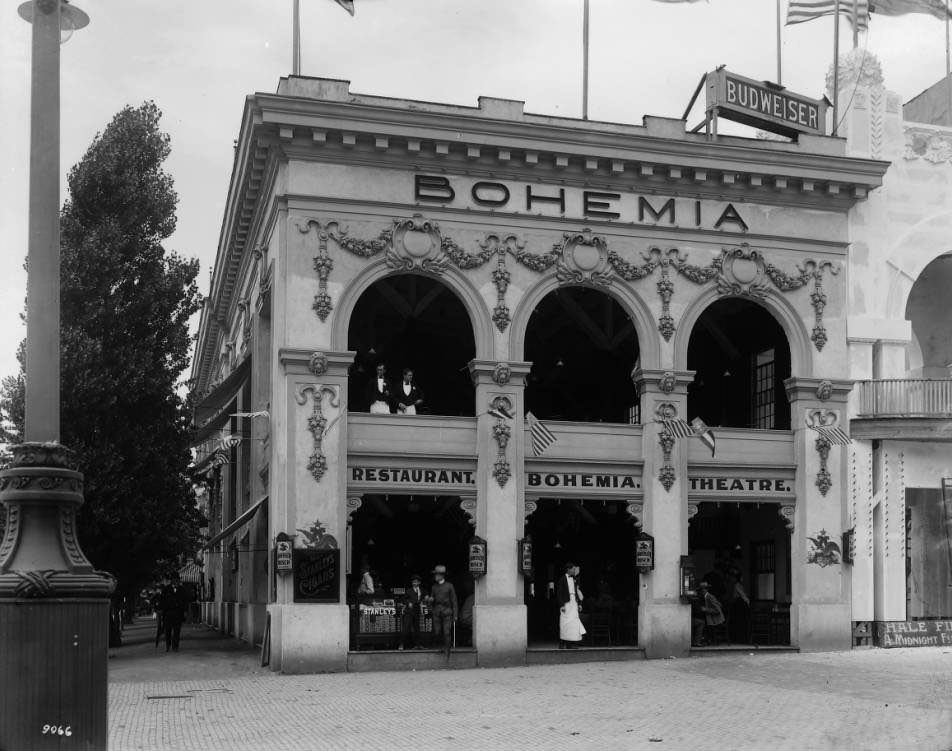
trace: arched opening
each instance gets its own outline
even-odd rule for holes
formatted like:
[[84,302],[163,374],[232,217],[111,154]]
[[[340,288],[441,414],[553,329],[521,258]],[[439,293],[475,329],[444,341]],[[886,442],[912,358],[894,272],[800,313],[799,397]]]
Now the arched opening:
[[475,356],[475,343],[471,322],[463,303],[447,286],[434,279],[414,274],[401,274],[381,279],[368,288],[356,302],[348,329],[348,348],[356,353],[349,381],[351,410],[369,411],[377,385],[377,367],[383,365],[390,394],[386,401],[390,412],[398,412],[402,403],[407,401],[402,382],[402,374],[405,368],[411,369],[422,400],[416,407],[417,414],[474,416],[475,399],[467,365]]
[[918,354],[914,351],[907,355],[907,374],[909,378],[946,379],[950,377],[949,367],[952,363],[952,338],[949,334],[952,329],[952,308],[948,304],[946,296],[952,283],[952,252],[941,256],[929,263],[914,283],[906,303],[905,318],[911,322],[913,333],[919,349]]
[[567,287],[552,291],[541,300],[532,313],[526,330],[525,358],[532,362],[525,393],[527,410],[543,419],[617,423],[639,422],[637,393],[629,375],[639,356],[639,344],[633,323],[619,303],[606,293],[588,287]]
[[790,408],[783,381],[791,376],[790,348],[784,331],[775,318],[761,305],[745,298],[725,298],[715,302],[703,312],[692,330],[688,346],[687,367],[697,372],[688,392],[688,411],[690,417],[699,417],[709,425],[726,427],[785,430],[790,428]]

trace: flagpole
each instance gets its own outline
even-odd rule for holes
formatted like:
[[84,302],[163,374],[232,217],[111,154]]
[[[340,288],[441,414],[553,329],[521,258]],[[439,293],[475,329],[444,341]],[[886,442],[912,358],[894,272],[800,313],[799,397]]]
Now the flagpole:
[[293,0],[292,42],[292,75],[300,76],[301,60],[300,29],[300,4],[299,0]]
[[589,72],[589,0],[584,0],[583,15],[583,88],[582,115],[583,119],[588,120],[588,98]]
[[945,0],[945,6],[946,10],[945,19],[946,45],[946,73],[948,101],[947,119],[946,126],[952,126],[952,65],[950,65],[950,20],[949,16],[950,12],[949,4],[949,0]]
[[834,59],[833,63],[834,67],[833,89],[833,111],[832,136],[837,136],[838,118],[838,77],[839,25],[839,11],[840,7],[839,0],[835,0],[834,7]]
[[854,50],[858,48],[858,9],[857,11],[858,0],[852,0],[852,16],[853,38],[853,48]]
[[777,85],[782,84],[782,62],[781,51],[782,47],[781,36],[781,0],[776,0],[776,34],[777,56]]

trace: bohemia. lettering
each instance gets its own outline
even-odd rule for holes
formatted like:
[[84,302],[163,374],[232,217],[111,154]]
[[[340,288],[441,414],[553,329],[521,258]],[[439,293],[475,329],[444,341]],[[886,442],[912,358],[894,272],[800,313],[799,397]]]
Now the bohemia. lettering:
[[[620,215],[618,202],[637,199],[637,210],[638,222],[654,224],[665,222],[675,227],[677,223],[677,204],[674,198],[656,199],[654,205],[644,196],[623,196],[619,193],[585,190],[582,194],[582,214],[586,217],[595,218],[618,219]],[[478,181],[473,183],[470,191],[472,199],[477,205],[493,209],[507,207],[513,210],[523,208],[520,200],[513,196],[509,186],[502,182],[488,181]],[[414,200],[419,201],[448,204],[456,198],[456,190],[446,176],[417,174],[414,183]],[[561,215],[566,214],[566,188],[526,185],[524,211],[538,210],[542,206],[557,207]],[[747,231],[749,227],[733,205],[728,203],[713,224],[714,229],[721,229],[723,225],[733,225],[734,230]],[[697,200],[692,202],[694,209],[692,219],[694,226],[702,226],[702,202]]]

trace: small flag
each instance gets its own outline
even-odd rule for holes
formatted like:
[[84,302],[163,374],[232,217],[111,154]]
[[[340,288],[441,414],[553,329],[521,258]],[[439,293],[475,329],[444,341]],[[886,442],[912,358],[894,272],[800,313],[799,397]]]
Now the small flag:
[[689,438],[694,436],[695,432],[691,426],[685,420],[678,418],[673,418],[669,419],[664,419],[660,420],[664,427],[674,436],[682,438]]
[[813,430],[817,432],[820,436],[825,438],[833,445],[849,445],[852,443],[851,439],[842,428],[834,426],[809,426]]
[[870,12],[891,16],[895,16],[914,13],[923,13],[932,15],[940,19],[952,18],[952,14],[947,7],[945,0],[870,0]]
[[239,436],[234,434],[228,435],[222,433],[219,440],[218,450],[222,450],[233,449],[238,447],[243,439]]
[[354,16],[355,12],[354,5],[354,0],[336,0],[337,3],[343,8],[351,15]]
[[716,440],[713,432],[698,416],[691,421],[691,425],[697,435],[703,443],[709,447],[714,458],[716,451]]
[[238,412],[230,414],[229,416],[235,416],[233,417],[252,419],[258,417],[270,418],[270,413],[266,410],[261,411],[251,412]]
[[543,423],[536,418],[531,412],[526,412],[526,419],[529,423],[530,429],[530,435],[533,453],[537,457],[542,455],[557,439],[554,433]]
[[505,406],[500,404],[496,407],[493,407],[487,410],[487,414],[500,419],[512,420],[514,416],[510,412]]
[[[790,0],[787,17],[786,25],[790,25],[810,21],[834,13],[836,0]],[[855,0],[856,9],[857,29],[865,32],[868,28],[869,13],[871,9],[869,0]],[[839,13],[852,23],[854,10],[853,6],[854,0],[839,0]]]

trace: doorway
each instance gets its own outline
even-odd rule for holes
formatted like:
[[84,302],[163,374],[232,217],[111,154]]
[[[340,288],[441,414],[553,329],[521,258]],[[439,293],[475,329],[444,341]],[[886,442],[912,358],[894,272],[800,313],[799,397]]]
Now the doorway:
[[532,574],[525,577],[525,600],[527,607],[527,633],[529,647],[556,647],[559,641],[559,606],[556,596],[556,583],[568,561],[580,567],[578,585],[583,595],[581,620],[587,631],[582,643],[582,647],[637,646],[638,575],[634,565],[636,526],[623,501],[592,499],[539,499],[536,511],[527,519],[526,532],[533,542]]
[[698,582],[706,582],[720,605],[725,619],[723,624],[705,627],[701,638],[709,646],[746,645],[773,646],[790,645],[791,565],[791,547],[790,534],[776,504],[761,503],[705,502],[698,505],[698,512],[689,523],[689,553],[693,557]]

